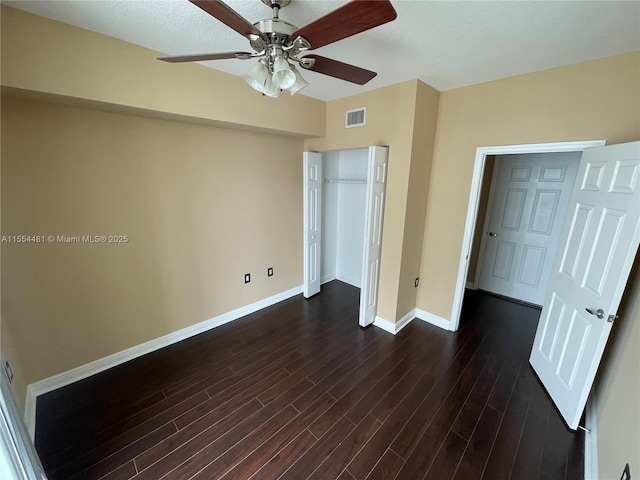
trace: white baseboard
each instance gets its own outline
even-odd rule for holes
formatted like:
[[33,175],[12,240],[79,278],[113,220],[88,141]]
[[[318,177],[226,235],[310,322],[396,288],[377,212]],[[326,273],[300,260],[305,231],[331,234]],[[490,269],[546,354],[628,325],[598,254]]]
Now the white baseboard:
[[386,331],[395,335],[415,318],[417,318],[440,328],[447,330],[451,330],[452,325],[451,322],[443,318],[420,309],[417,308],[410,311],[397,322],[395,323],[389,321],[381,317],[376,316],[374,323],[374,325]]
[[326,275],[322,277],[321,278],[321,284],[324,284],[334,280],[336,280],[336,278],[335,274],[331,275]]
[[361,278],[351,278],[347,276],[341,275],[336,275],[335,279],[348,284],[357,288],[361,288],[360,281],[361,283]]
[[217,327],[302,293],[303,287],[299,286],[215,317],[144,343],[119,352],[28,385],[25,404],[25,422],[31,437],[35,442],[36,400],[39,395],[52,391],[106,370],[146,354]]
[[434,314],[415,308],[415,314],[416,318],[426,322],[443,329],[448,330],[452,330],[452,322],[445,319]]
[[465,287],[466,289],[475,290],[477,289],[476,284],[473,282],[468,282],[467,280]]
[[396,334],[395,326],[396,324],[376,315],[373,325],[386,331],[394,335]]
[[395,335],[400,331],[407,325],[415,318],[415,308],[405,315],[397,322],[393,323],[381,317],[376,316],[374,323],[374,325],[386,331]]
[[598,461],[597,438],[596,406],[595,395],[595,391],[592,391],[587,402],[585,413],[585,428],[589,431],[585,433],[585,441],[584,446],[585,450],[584,465],[584,480],[598,480]]
[[406,326],[416,317],[416,313],[415,309],[412,309],[399,320],[396,323],[396,334]]

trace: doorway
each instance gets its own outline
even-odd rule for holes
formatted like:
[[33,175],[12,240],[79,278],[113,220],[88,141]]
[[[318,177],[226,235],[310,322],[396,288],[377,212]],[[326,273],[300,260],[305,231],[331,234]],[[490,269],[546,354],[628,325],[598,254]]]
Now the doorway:
[[[570,429],[575,430],[578,426],[612,327],[640,242],[640,189],[638,183],[640,168],[640,141],[597,148],[585,148],[582,152],[566,218],[558,242],[558,254],[553,262],[553,266],[529,360],[532,367]],[[484,152],[479,148],[478,157]]]
[[517,145],[486,147],[477,147],[465,225],[452,309],[450,318],[451,324],[451,330],[456,331],[459,326],[462,303],[467,282],[467,277],[473,244],[474,235],[478,218],[478,213],[484,174],[487,162],[487,157],[499,155],[562,152],[581,152],[589,148],[600,147],[606,144],[604,140]]
[[366,149],[348,150],[321,153],[305,151],[303,161],[304,165],[303,176],[304,204],[303,224],[304,234],[304,272],[303,295],[308,298],[320,292],[321,284],[337,278],[361,289],[359,323],[363,328],[373,323],[376,317],[387,175],[388,147],[373,146]]
[[563,222],[565,218],[580,159],[581,152],[556,152],[509,155],[500,155],[487,159],[481,194],[487,196],[486,209],[479,209],[473,251],[478,251],[477,259],[472,258],[470,267],[475,267],[472,282],[478,289],[538,306],[542,305],[547,288]]

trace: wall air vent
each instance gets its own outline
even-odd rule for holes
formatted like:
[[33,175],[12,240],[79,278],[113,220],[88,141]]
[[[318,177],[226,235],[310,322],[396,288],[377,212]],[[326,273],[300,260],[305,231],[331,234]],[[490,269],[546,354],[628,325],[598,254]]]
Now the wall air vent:
[[366,125],[366,107],[362,107],[346,111],[345,116],[345,128],[350,128],[362,126]]

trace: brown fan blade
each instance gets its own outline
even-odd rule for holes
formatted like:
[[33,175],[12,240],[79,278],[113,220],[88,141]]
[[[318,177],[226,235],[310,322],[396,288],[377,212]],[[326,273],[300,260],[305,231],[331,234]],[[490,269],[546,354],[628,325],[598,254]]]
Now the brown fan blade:
[[174,56],[158,57],[156,59],[171,63],[177,63],[199,61],[203,61],[225,59],[231,59],[235,58],[242,59],[246,59],[251,58],[252,54],[247,52],[225,52],[227,53],[205,54],[181,55]]
[[389,0],[353,0],[348,3],[300,29],[292,34],[290,38],[302,37],[310,43],[313,49],[318,48],[389,22],[397,18],[397,14]]
[[264,40],[267,40],[266,36],[245,19],[223,2],[218,0],[188,0],[192,3],[245,37],[251,34],[257,35]]
[[375,77],[377,73],[353,65],[316,55],[306,55],[303,59],[313,58],[316,62],[310,67],[305,67],[301,61],[300,65],[309,70],[344,80],[361,85],[365,84]]

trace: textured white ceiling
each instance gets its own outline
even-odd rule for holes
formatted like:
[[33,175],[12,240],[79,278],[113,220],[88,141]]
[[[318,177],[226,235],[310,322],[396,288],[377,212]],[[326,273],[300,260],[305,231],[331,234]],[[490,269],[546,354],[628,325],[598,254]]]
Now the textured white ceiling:
[[[395,21],[314,51],[319,54],[376,71],[379,75],[365,86],[359,86],[312,72],[302,72],[310,84],[302,93],[323,100],[330,100],[417,78],[441,91],[531,72],[620,54],[640,49],[640,1],[457,1],[391,0],[399,15]],[[2,1],[7,5],[130,42],[170,55],[235,51],[250,51],[247,40],[186,0],[162,1],[122,0],[22,1]],[[301,27],[343,4],[346,0],[294,0],[279,14],[281,18]],[[271,16],[271,11],[259,0],[227,0],[227,4],[252,23]],[[236,75],[244,75],[255,61],[221,60],[202,64]],[[179,63],[171,68],[182,68]]]

